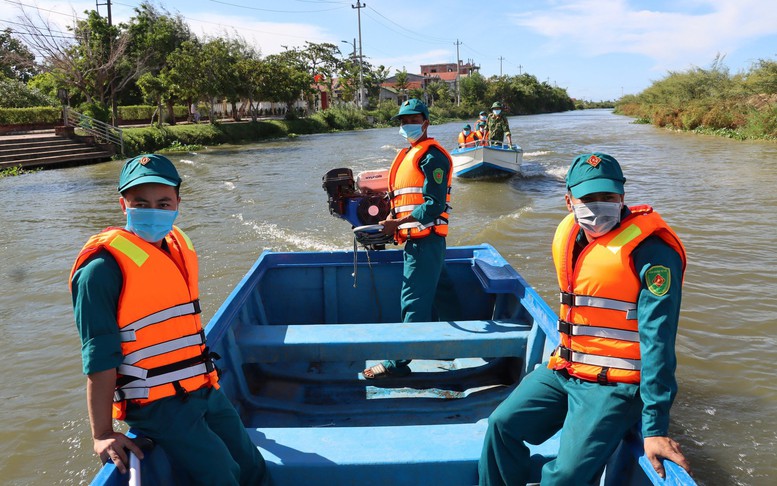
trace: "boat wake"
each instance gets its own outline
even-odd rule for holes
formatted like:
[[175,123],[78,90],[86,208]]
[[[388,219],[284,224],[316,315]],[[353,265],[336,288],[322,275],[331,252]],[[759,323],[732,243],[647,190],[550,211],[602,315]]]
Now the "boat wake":
[[284,249],[280,251],[334,251],[343,250],[343,247],[338,247],[310,237],[295,233],[291,230],[279,227],[277,224],[271,223],[265,221],[259,222],[251,220],[244,220],[243,215],[239,213],[232,216],[237,219],[244,225],[252,229],[257,235],[267,242],[267,247]]

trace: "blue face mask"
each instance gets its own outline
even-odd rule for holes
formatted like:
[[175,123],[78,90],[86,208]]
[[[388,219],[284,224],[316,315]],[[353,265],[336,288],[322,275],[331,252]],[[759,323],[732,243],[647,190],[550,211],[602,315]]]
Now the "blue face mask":
[[466,135],[468,135],[472,132],[469,130],[465,130],[462,132]]
[[178,215],[178,211],[143,208],[126,208],[127,216],[127,226],[124,228],[150,243],[154,243],[163,239],[172,229],[174,221]]
[[402,124],[399,129],[399,133],[411,143],[413,143],[422,137],[423,133],[424,133],[423,124]]
[[497,109],[493,110],[493,112],[495,115],[500,115],[502,110]]

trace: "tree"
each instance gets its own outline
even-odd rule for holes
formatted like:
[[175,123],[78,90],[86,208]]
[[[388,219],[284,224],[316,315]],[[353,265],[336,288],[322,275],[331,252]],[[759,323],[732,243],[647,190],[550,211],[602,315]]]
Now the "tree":
[[88,11],[86,20],[74,20],[74,25],[67,28],[73,37],[66,36],[38,14],[35,18],[22,5],[21,28],[21,38],[44,59],[44,67],[55,72],[65,85],[80,92],[87,101],[95,106],[100,113],[110,103],[115,124],[117,116],[116,97],[136,80],[145,68],[145,57],[132,59],[125,55],[130,41],[130,36],[118,26],[111,26],[95,11]]
[[474,72],[469,76],[460,78],[460,92],[463,103],[473,106],[484,106],[486,103],[486,97],[488,86],[487,80],[478,72]]
[[328,88],[329,93],[334,92],[334,81],[338,73],[342,66],[343,62],[340,58],[341,54],[339,47],[331,43],[323,43],[319,44],[306,41],[304,49],[298,51],[299,56],[307,65],[308,72],[315,83],[315,88],[319,93],[319,97],[323,91],[319,86],[325,84]]
[[[160,75],[167,63],[168,57],[186,41],[196,39],[181,15],[171,15],[168,11],[144,1],[135,9],[135,13],[125,28],[130,37],[130,42],[127,49],[127,56],[131,59],[142,60],[144,65],[144,72],[148,73],[164,86],[164,79]],[[164,100],[167,105],[168,119],[170,124],[175,124],[175,117],[173,111],[173,107],[178,98],[170,91],[162,94],[160,100]],[[128,89],[123,101],[132,99],[136,88],[132,86]],[[160,124],[162,120],[162,113],[160,108]],[[150,78],[146,77],[146,84]]]
[[294,57],[294,51],[286,51],[279,54],[267,56],[262,64],[260,91],[262,98],[269,101],[287,103],[287,116],[292,116],[293,105],[303,94],[311,90],[312,80],[308,71],[298,58]]
[[185,41],[167,57],[167,64],[161,73],[162,79],[168,91],[168,95],[180,99],[187,100],[189,104],[201,100],[207,100],[209,109],[211,123],[215,123],[212,106],[212,99],[207,97],[208,89],[206,88],[207,76],[203,73],[202,64],[204,54],[202,44],[196,39]]
[[[137,80],[137,85],[146,100],[157,105],[156,113],[158,117],[158,123],[161,127],[163,108],[162,103],[165,96],[169,92],[162,77],[153,75],[151,72],[146,72]],[[149,123],[153,125],[153,114]]]
[[402,71],[396,70],[395,81],[395,87],[399,92],[401,94],[406,96],[409,88],[409,84],[408,73],[404,67]]
[[4,77],[9,79],[21,81],[25,83],[31,79],[38,71],[35,63],[35,56],[27,47],[23,42],[13,36],[11,28],[7,28],[0,32],[0,78]]

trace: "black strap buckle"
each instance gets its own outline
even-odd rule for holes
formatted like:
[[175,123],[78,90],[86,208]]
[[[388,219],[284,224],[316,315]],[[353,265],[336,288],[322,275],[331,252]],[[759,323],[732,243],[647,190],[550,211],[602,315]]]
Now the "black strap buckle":
[[560,294],[560,303],[564,305],[570,306],[574,306],[575,300],[575,294],[567,292],[561,291]]
[[176,392],[175,396],[179,398],[184,402],[188,399],[189,395],[189,392],[180,385],[179,380],[178,382],[177,380],[172,382],[172,386],[173,386]]
[[601,371],[598,373],[597,378],[597,383],[600,385],[609,385],[613,384],[607,378],[607,372],[609,369],[609,367],[602,367]]
[[569,336],[572,336],[572,330],[573,324],[570,323],[570,322],[559,319],[557,322],[557,330],[561,333],[565,334]]
[[572,361],[572,350],[563,346],[559,346],[558,351],[558,356],[567,361]]
[[193,304],[194,310],[194,314],[199,314],[202,312],[199,298],[198,298],[191,302]]

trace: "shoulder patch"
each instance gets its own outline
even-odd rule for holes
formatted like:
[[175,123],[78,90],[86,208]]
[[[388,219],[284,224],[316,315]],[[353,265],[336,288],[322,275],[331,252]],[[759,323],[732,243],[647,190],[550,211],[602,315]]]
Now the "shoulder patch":
[[670,288],[671,280],[671,273],[669,268],[659,265],[655,265],[648,269],[645,274],[645,278],[648,290],[655,295],[660,297],[666,294]]
[[438,184],[442,183],[443,175],[444,171],[440,168],[438,168],[433,171],[433,177],[436,183]]

